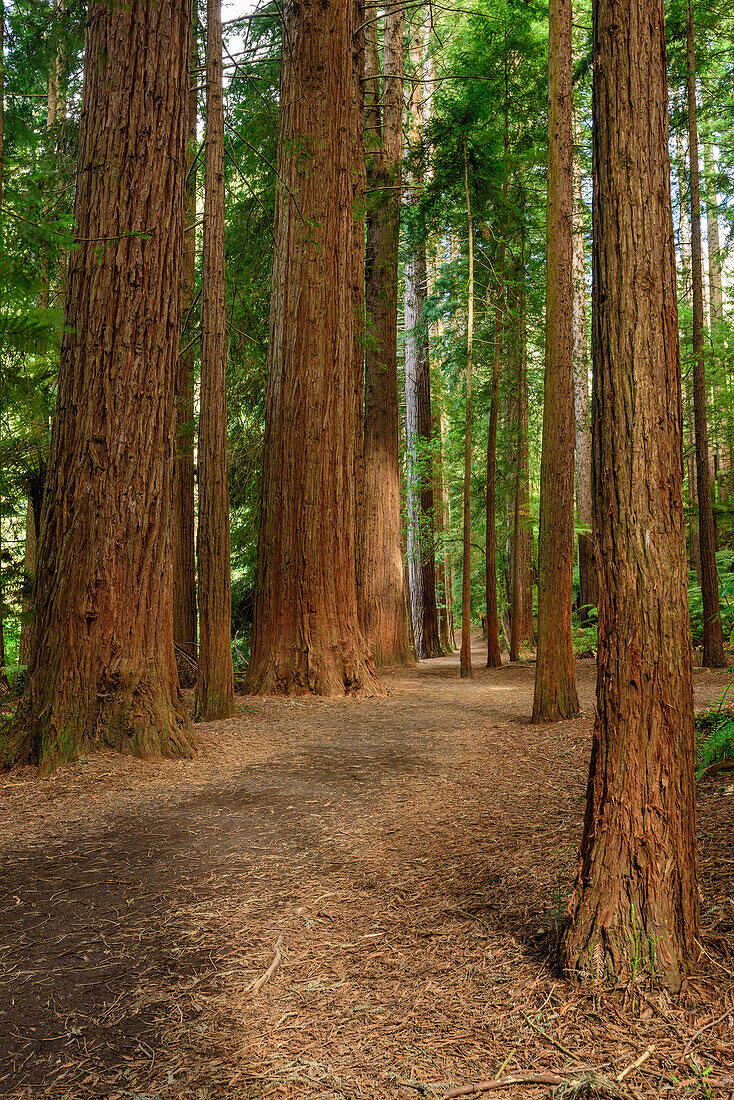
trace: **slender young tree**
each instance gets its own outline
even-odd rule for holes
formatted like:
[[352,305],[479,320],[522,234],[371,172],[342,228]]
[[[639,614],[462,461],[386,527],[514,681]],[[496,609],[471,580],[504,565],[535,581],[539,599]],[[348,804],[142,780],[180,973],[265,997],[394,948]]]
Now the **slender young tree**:
[[706,175],[707,248],[708,254],[709,288],[709,300],[710,318],[712,326],[723,321],[722,260],[717,188],[716,183],[716,166],[712,141],[703,139],[704,166]]
[[173,535],[174,557],[174,643],[191,662],[197,659],[197,622],[195,544],[194,375],[197,339],[191,334],[199,328],[196,313],[196,252],[197,174],[196,170],[198,50],[196,32],[196,2],[192,6],[191,73],[188,105],[189,113],[188,170],[186,196],[186,223],[183,294],[186,311],[182,336],[183,345],[178,362],[177,393],[177,430],[174,478],[174,516]]
[[198,454],[199,510],[197,532],[200,625],[199,668],[196,696],[196,716],[203,721],[230,717],[235,710],[231,640],[231,598],[229,496],[227,453],[225,243],[224,125],[221,0],[207,0],[205,175],[202,275],[201,387]]
[[[492,364],[490,408],[488,427],[486,472],[487,488],[485,558],[486,563],[485,590],[487,653],[486,667],[491,668],[501,667],[502,661],[500,646],[497,592],[496,515],[497,449],[497,432],[499,408],[500,370],[502,352],[504,311],[506,290],[505,283],[506,243],[503,226],[500,244],[494,325],[494,348]],[[509,129],[508,122],[509,100],[507,62],[505,59],[504,86],[504,153],[502,199],[503,213],[506,206],[508,187],[508,171]]]
[[[38,543],[40,535],[40,518],[45,470],[44,444],[48,433],[47,417],[37,412],[34,416],[34,428],[37,438],[38,461],[29,476],[26,515],[24,556],[24,580],[26,591],[22,603],[23,617],[19,642],[18,663],[27,667],[32,653],[33,613],[33,602],[32,593],[36,570]],[[54,134],[63,98],[62,83],[62,64],[66,42],[61,37],[49,69],[47,99],[46,126],[47,147],[50,154],[56,151]],[[42,285],[38,298],[39,309],[49,309],[51,302],[52,269],[47,255],[43,261]],[[63,7],[59,0],[55,0],[53,11],[54,19],[58,19]],[[48,204],[44,204],[44,216],[48,215]],[[38,350],[46,351],[45,346]]]
[[538,634],[533,721],[556,721],[578,713],[572,634],[572,580],[574,545],[574,410],[572,320],[573,281],[572,268],[572,0],[551,0],[549,14],[548,175],[546,318],[546,356],[542,440],[538,566]]
[[[428,287],[428,271],[425,242],[417,241],[408,248],[404,265],[404,317],[405,339],[404,362],[406,418],[406,457],[408,568],[414,637],[417,656],[429,658],[440,655],[436,593],[433,480],[431,470],[432,427],[429,348],[424,313]],[[423,138],[423,124],[430,112],[430,98],[419,79],[413,86],[408,137],[409,150],[413,155],[409,183],[412,189],[423,184],[420,149]],[[425,54],[425,28],[418,23],[412,28],[410,58],[419,73]]]
[[362,54],[363,15],[360,3],[334,0],[287,0],[283,8],[284,48],[281,75],[277,198],[271,308],[261,530],[258,555],[258,583],[248,690],[254,693],[381,693],[381,689],[358,621],[355,543],[355,459],[360,423],[357,406],[359,358],[355,353],[355,234],[362,232],[363,222],[354,212],[360,182],[352,171],[363,133]]
[[364,450],[364,495],[360,512],[363,545],[359,582],[360,623],[377,664],[412,661],[408,637],[401,542],[398,370],[397,365],[398,287],[398,260],[402,150],[404,8],[389,6],[384,17],[383,78],[381,91],[378,65],[377,20],[368,21],[366,57],[366,122],[372,140],[367,158],[366,266],[365,271],[367,334],[365,351]]
[[[684,420],[687,432],[685,441],[686,503],[689,513],[689,555],[690,567],[696,571],[700,582],[700,573],[701,569],[697,504],[695,440],[693,426],[692,399],[690,373],[684,391],[684,402],[686,413]],[[680,128],[675,128],[676,165],[678,188],[680,232],[681,275],[681,300],[687,305],[691,306],[691,246],[690,223],[688,208],[688,188],[686,179],[685,162]]]
[[502,354],[505,264],[506,245],[504,239],[500,243],[498,271],[497,301],[495,307],[494,348],[492,362],[490,408],[488,426],[486,468],[487,490],[485,546],[485,596],[487,651],[486,668],[500,668],[502,664],[499,636],[499,624],[497,590],[497,568],[496,497],[497,465],[496,457],[501,355]]
[[682,493],[682,419],[675,266],[669,168],[664,0],[637,5],[594,0],[594,264],[593,351],[596,371],[593,400],[594,502],[600,585],[597,702],[583,838],[563,949],[567,971],[589,982],[624,982],[648,972],[676,989],[695,958],[698,929],[695,834],[692,674]]
[[693,387],[696,452],[696,474],[699,520],[699,537],[704,627],[702,663],[708,667],[726,667],[719,601],[719,590],[716,563],[716,537],[713,509],[707,416],[707,396],[705,370],[704,337],[703,264],[699,167],[699,149],[696,102],[695,32],[691,2],[688,0],[686,53],[691,221],[692,294],[693,308]]
[[532,645],[534,640],[533,617],[531,525],[529,481],[529,422],[525,306],[525,234],[521,229],[521,249],[517,297],[517,366],[518,384],[516,449],[517,461],[515,481],[513,525],[512,588],[510,640],[510,660],[519,660],[520,645],[524,643]]
[[[171,527],[175,416],[175,373],[181,317],[180,296],[183,247],[190,14],[188,0],[163,0],[153,5],[136,0],[123,5],[94,0],[89,4],[75,207],[76,245],[70,258],[56,413],[52,433],[36,578],[34,645],[26,689],[7,757],[38,762],[46,770],[100,744],[139,755],[189,754],[188,722],[179,691],[173,648]],[[166,64],[150,66],[150,58],[166,57]]]
[[[592,529],[592,460],[587,337],[586,288],[586,263],[581,161],[578,140],[580,131],[576,126],[573,166],[574,193],[573,206],[573,349],[574,371],[576,484],[576,509],[579,522],[582,526]],[[592,534],[582,533],[578,535],[579,605],[582,622],[589,622],[589,609],[596,606],[598,595]]]
[[470,497],[471,462],[471,428],[472,406],[471,386],[472,380],[474,324],[474,248],[467,151],[464,140],[465,190],[467,210],[469,264],[467,333],[467,347],[464,460],[463,499],[463,555],[462,578],[462,621],[460,659],[460,674],[462,678],[472,677],[471,639],[471,520]]

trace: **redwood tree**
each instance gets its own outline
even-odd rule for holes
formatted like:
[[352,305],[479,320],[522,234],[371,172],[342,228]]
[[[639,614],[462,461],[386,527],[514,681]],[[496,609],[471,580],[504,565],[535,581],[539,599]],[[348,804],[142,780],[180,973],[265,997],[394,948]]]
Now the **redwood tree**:
[[89,6],[75,206],[76,246],[70,258],[56,413],[53,425],[37,567],[35,638],[26,687],[9,756],[50,768],[98,745],[140,754],[189,754],[188,722],[179,691],[173,648],[171,527],[175,410],[175,376],[181,319],[180,296],[183,246],[190,10],[188,0],[131,1],[123,5],[92,0]]
[[463,500],[462,573],[462,619],[460,657],[460,677],[465,678],[473,677],[471,646],[471,467],[472,385],[474,326],[474,249],[473,228],[466,142],[464,138],[465,193],[467,209],[468,239],[468,262],[467,360],[466,371]]
[[703,263],[698,137],[696,106],[695,45],[692,8],[689,0],[687,10],[687,97],[689,134],[693,327],[692,331],[693,353],[693,390],[695,425],[696,465],[699,529],[700,571],[704,626],[703,649],[703,665],[710,667],[726,667],[719,601],[719,590],[716,563],[716,534],[714,521],[708,434],[704,342]]
[[513,517],[512,586],[510,645],[510,660],[519,660],[520,646],[524,643],[532,646],[534,639],[532,576],[532,535],[529,482],[529,421],[527,365],[527,339],[525,313],[525,251],[524,230],[521,234],[521,252],[518,276],[517,298],[518,330],[516,344],[518,386],[517,405],[516,465]]
[[538,633],[533,721],[552,721],[570,717],[578,712],[572,633],[572,580],[574,541],[574,406],[572,336],[572,11],[571,0],[551,0],[549,14],[548,175],[546,318],[546,356],[542,440],[538,566]]
[[352,170],[363,131],[361,80],[363,13],[356,0],[287,0],[283,8],[283,53],[281,74],[278,168],[279,187],[276,206],[261,523],[258,556],[258,584],[248,685],[249,692],[378,693],[381,689],[358,621],[355,552],[355,459],[360,418],[357,404],[359,359],[355,354],[355,235],[364,225],[355,208],[357,180]]
[[[434,498],[431,455],[432,426],[429,347],[424,314],[428,285],[426,246],[424,240],[414,240],[408,245],[404,267],[404,317],[405,339],[404,364],[406,420],[406,493],[408,569],[414,638],[417,656],[430,658],[440,655],[436,593],[434,520]],[[409,151],[412,155],[411,185],[419,189],[423,182],[421,151],[424,120],[430,109],[430,95],[424,94],[419,80],[413,86],[409,133]],[[425,53],[425,32],[428,28],[418,24],[413,27],[410,56],[415,67],[419,68]]]
[[198,53],[195,30],[196,22],[196,6],[194,2],[191,60],[191,85],[188,102],[189,141],[186,198],[186,226],[183,280],[183,294],[186,311],[177,379],[177,429],[174,480],[174,523],[173,527],[174,565],[174,642],[191,662],[197,658],[197,634],[195,536],[194,379],[196,338],[191,334],[199,328],[196,313],[196,247],[197,177],[196,166]]
[[[591,435],[589,389],[589,368],[587,348],[586,263],[581,165],[578,144],[574,148],[573,170],[573,350],[575,417],[576,499],[577,516],[580,524],[590,529],[592,525],[591,450]],[[578,536],[579,604],[581,621],[589,622],[589,609],[597,603],[597,585],[592,533],[583,533]]]
[[377,64],[377,22],[373,18],[368,25],[366,94],[369,100],[366,119],[371,141],[367,159],[366,269],[366,319],[363,478],[361,575],[358,579],[360,620],[366,641],[378,664],[412,661],[408,636],[401,543],[399,416],[397,353],[398,297],[398,251],[400,227],[400,189],[402,153],[404,11],[401,7],[388,9],[385,16],[383,60],[384,76],[382,95]]
[[225,253],[224,109],[223,105],[221,0],[207,0],[206,68],[207,104],[205,143],[205,184],[202,279],[201,398],[198,455],[199,510],[197,534],[200,627],[199,668],[196,697],[196,717],[205,721],[231,716],[235,707],[231,642],[231,591],[229,503],[227,452]]
[[650,0],[640,5],[594,0],[594,274],[593,348],[596,372],[593,402],[595,535],[599,545],[599,633],[597,703],[583,838],[563,955],[568,971],[588,981],[626,981],[648,971],[676,990],[696,955],[698,896],[696,877],[692,679],[682,487],[682,421],[674,243],[669,174],[664,0]]

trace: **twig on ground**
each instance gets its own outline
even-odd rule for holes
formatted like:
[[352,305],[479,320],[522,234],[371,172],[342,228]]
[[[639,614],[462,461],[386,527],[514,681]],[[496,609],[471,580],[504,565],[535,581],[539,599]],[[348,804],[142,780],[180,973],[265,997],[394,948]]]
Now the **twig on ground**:
[[496,1072],[496,1077],[500,1078],[505,1070],[510,1061],[516,1052],[516,1048],[512,1048],[511,1050],[502,1062],[498,1068]]
[[561,1052],[574,1060],[577,1064],[582,1065],[586,1064],[575,1054],[569,1049],[553,1038],[542,1028],[538,1025],[534,1023],[524,1011],[520,1008],[520,1012],[527,1024]]
[[459,1097],[470,1096],[515,1084],[533,1084],[558,1086],[563,1083],[563,1079],[555,1075],[549,1074],[518,1074],[462,1086],[450,1090],[445,1093],[443,1100],[451,1100]]
[[283,942],[283,938],[281,934],[276,941],[274,952],[274,959],[266,971],[249,987],[249,992],[258,993],[264,984],[266,984],[275,973],[281,964],[282,958],[281,949]]
[[649,1046],[644,1053],[617,1075],[617,1081],[622,1082],[626,1076],[643,1064],[654,1051],[654,1046]]
[[688,1051],[697,1039],[706,1031],[720,1023],[730,1015],[734,1015],[734,1009],[728,1008],[721,1016],[705,1025],[695,1032],[693,1036],[689,1039],[684,1048],[683,1053],[683,1057],[685,1057]]

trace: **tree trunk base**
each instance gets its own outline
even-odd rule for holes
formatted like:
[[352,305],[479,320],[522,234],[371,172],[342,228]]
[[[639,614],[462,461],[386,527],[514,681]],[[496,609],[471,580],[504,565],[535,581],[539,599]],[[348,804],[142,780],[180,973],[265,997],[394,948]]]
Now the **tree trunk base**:
[[98,692],[89,706],[84,698],[76,698],[65,708],[57,702],[50,716],[34,716],[32,702],[26,697],[21,701],[9,734],[0,746],[0,768],[5,769],[18,765],[37,764],[41,774],[46,774],[86,753],[102,750],[109,750],[145,759],[176,758],[192,758],[195,752],[195,745],[190,733],[190,722],[181,702],[152,689],[150,684],[143,689],[114,692],[105,697]]
[[247,695],[313,695],[331,697],[383,697],[388,694],[376,674],[372,657],[347,656],[342,652],[316,651],[309,649],[275,652],[269,647],[264,659],[250,664],[244,690]]
[[591,898],[584,904],[584,913],[577,912],[573,925],[567,926],[562,945],[562,966],[566,976],[586,985],[606,987],[629,983],[644,978],[657,985],[662,985],[672,993],[679,992],[683,978],[695,960],[681,957],[668,935],[661,931],[670,920],[670,914],[662,916],[657,929],[645,927],[640,918],[640,909],[628,898],[625,905],[611,896]]

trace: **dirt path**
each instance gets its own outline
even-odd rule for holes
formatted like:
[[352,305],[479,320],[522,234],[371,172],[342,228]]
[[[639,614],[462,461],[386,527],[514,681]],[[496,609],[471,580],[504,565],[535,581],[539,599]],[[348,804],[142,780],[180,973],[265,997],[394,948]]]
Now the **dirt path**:
[[[392,695],[376,700],[242,700],[238,718],[201,728],[201,750],[195,762],[142,763],[111,756],[86,759],[43,781],[29,769],[2,779],[2,1000],[0,1004],[0,1095],[16,1097],[123,1098],[371,1098],[441,1096],[448,1086],[491,1077],[498,1070],[572,1074],[576,1065],[551,1039],[613,1076],[652,1045],[655,1051],[625,1081],[642,1095],[708,1095],[697,1082],[706,1066],[719,1095],[734,1096],[733,1031],[727,1019],[701,1036],[683,1058],[685,1041],[731,1003],[728,951],[734,944],[733,788],[709,785],[700,796],[708,968],[674,1007],[658,994],[596,1003],[554,976],[547,963],[570,884],[581,825],[593,701],[594,662],[579,661],[579,690],[585,718],[544,728],[528,725],[535,668],[526,664],[487,672],[476,649],[476,679],[460,683],[456,656],[386,673]],[[727,682],[720,673],[696,676],[697,703],[709,703]],[[271,962],[274,943],[282,935],[282,965],[257,995],[247,989]],[[501,1092],[508,1098],[546,1096],[548,1089],[521,1086]],[[675,1079],[690,1079],[687,1092],[673,1091]]]

